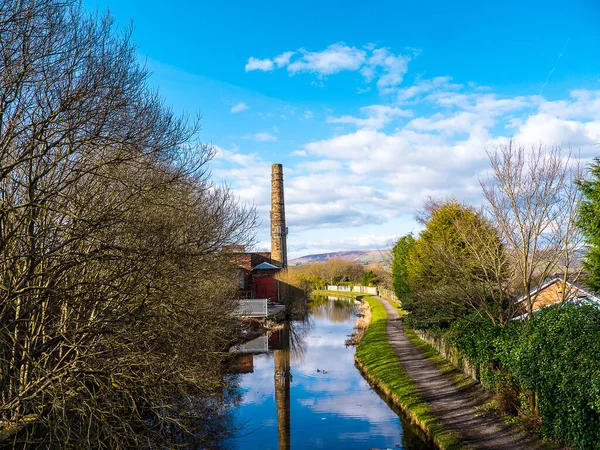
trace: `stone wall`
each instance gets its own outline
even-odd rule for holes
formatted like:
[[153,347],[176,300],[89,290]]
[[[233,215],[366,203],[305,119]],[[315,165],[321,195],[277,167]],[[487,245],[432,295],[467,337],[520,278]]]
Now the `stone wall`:
[[446,359],[453,365],[475,380],[479,382],[479,370],[478,365],[471,364],[469,360],[460,355],[457,349],[448,343],[445,338],[429,331],[421,330],[414,330],[417,335],[424,341],[431,345],[433,347]]

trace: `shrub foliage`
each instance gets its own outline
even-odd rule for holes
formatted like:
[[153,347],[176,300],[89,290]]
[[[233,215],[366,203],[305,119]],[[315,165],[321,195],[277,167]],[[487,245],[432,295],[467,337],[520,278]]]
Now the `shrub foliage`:
[[600,310],[590,305],[564,305],[545,308],[528,322],[514,322],[505,327],[493,326],[490,321],[474,318],[475,322],[459,321],[453,325],[450,339],[465,355],[471,362],[480,365],[480,375],[483,383],[499,391],[511,390],[519,401],[514,407],[525,415],[538,415],[541,420],[541,432],[546,437],[564,442],[578,449],[600,449],[600,333]]

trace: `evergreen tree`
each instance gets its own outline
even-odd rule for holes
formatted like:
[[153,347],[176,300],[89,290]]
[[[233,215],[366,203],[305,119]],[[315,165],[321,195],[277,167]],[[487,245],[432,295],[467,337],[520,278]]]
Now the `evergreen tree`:
[[425,222],[425,227],[409,252],[405,264],[405,277],[410,295],[402,305],[410,314],[414,324],[420,326],[438,325],[445,326],[457,318],[463,318],[472,313],[487,317],[495,324],[504,324],[509,317],[507,313],[508,282],[506,278],[507,260],[506,253],[497,231],[489,221],[476,209],[450,199],[430,210],[430,216]]
[[372,271],[370,270],[366,272],[365,273],[362,278],[361,283],[362,286],[373,286],[377,285],[379,281],[377,275]]
[[579,211],[580,217],[578,223],[590,247],[584,263],[584,267],[587,272],[586,280],[590,288],[596,291],[600,291],[600,158],[595,158],[593,163],[590,166],[590,180],[580,180],[579,185],[582,192],[583,196]]
[[400,302],[405,301],[409,295],[409,290],[407,282],[407,267],[406,265],[409,252],[412,247],[414,247],[415,241],[411,233],[402,237],[398,240],[393,249],[392,277],[393,283],[394,291]]

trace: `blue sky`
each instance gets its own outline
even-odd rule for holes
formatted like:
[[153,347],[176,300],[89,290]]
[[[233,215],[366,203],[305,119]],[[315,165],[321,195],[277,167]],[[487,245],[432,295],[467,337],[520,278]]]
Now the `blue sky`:
[[456,198],[475,205],[482,204],[478,178],[488,169],[486,152],[510,135],[525,145],[536,143],[571,145],[585,160],[597,155],[600,136],[600,4],[597,0],[493,2],[472,1],[372,2],[191,1],[84,0],[85,8],[110,12],[121,27],[132,21],[139,57],[153,73],[150,81],[177,112],[202,113],[201,138],[219,148],[211,165],[214,181],[228,183],[243,200],[255,204],[262,218],[258,248],[269,248],[268,228],[270,163],[284,163],[290,256],[349,249],[383,247],[391,237],[419,230],[413,216],[427,196]]

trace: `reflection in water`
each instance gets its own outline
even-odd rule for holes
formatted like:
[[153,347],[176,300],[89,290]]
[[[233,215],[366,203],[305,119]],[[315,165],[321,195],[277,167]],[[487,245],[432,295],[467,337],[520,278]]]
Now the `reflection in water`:
[[307,315],[285,323],[282,328],[268,336],[269,352],[253,355],[252,365],[246,359],[242,367],[253,372],[238,376],[242,387],[242,400],[235,412],[238,425],[245,426],[238,436],[228,442],[234,448],[278,449],[303,448],[401,448],[413,450],[430,448],[419,439],[369,386],[354,366],[354,349],[345,347],[344,342],[352,331],[358,310],[353,300],[345,299],[334,300],[316,297],[309,305]]
[[342,323],[355,320],[354,319],[356,312],[352,306],[355,302],[354,299],[349,298],[337,299],[333,297],[315,296],[313,300],[310,304],[310,310],[311,316],[315,318],[325,318],[334,323]]
[[282,348],[274,351],[274,371],[275,397],[277,413],[278,433],[279,450],[289,450],[290,446],[290,388],[291,380],[290,357],[290,323],[286,321],[283,327],[279,332]]

